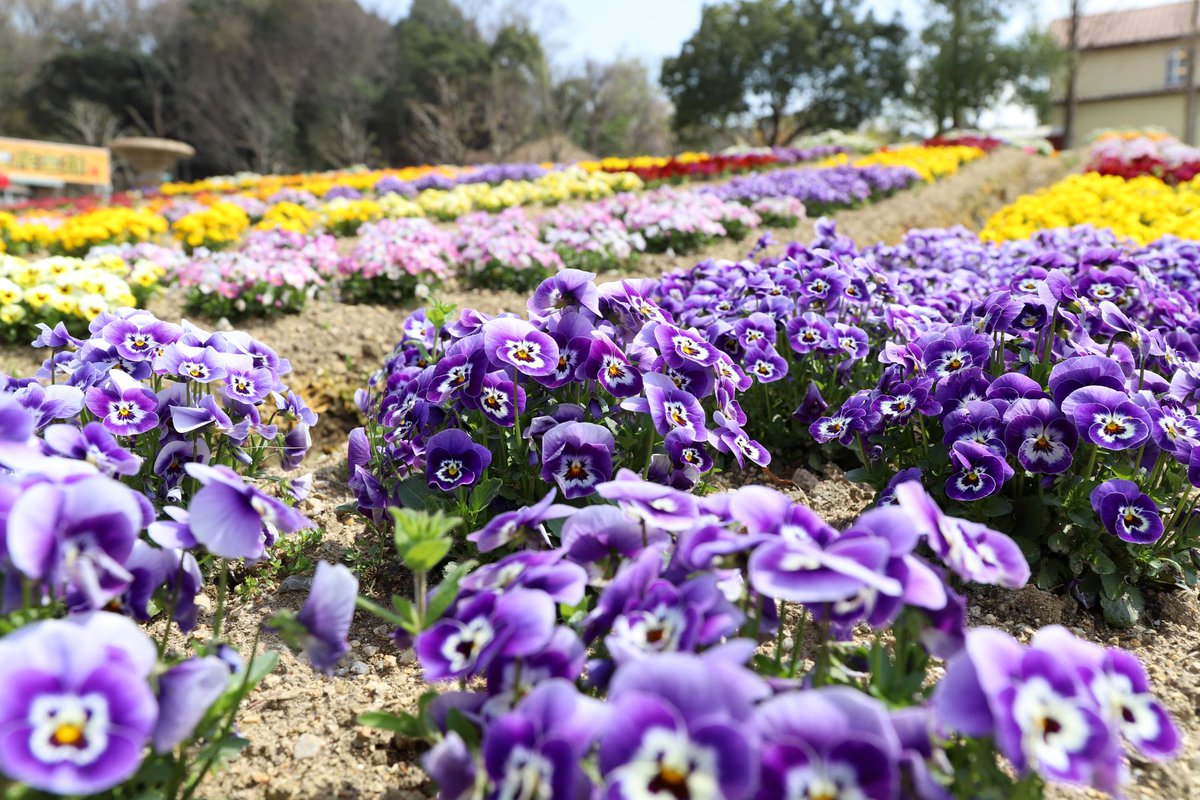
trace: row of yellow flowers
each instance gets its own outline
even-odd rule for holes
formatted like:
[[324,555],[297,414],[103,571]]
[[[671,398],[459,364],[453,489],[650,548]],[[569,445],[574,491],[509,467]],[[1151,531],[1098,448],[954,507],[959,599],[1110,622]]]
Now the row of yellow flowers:
[[363,191],[369,190],[382,178],[391,176],[404,181],[412,181],[431,174],[439,174],[453,178],[461,168],[443,165],[437,166],[421,166],[374,170],[342,171],[280,175],[263,175],[252,173],[214,177],[192,182],[178,182],[162,184],[160,191],[167,196],[240,193],[259,199],[265,199],[283,189],[301,190],[320,196],[335,186],[344,186]]
[[0,255],[0,334],[0,339],[26,337],[38,321],[52,325],[60,321],[90,320],[102,313],[142,304],[164,275],[163,267],[144,260],[131,264],[116,255],[103,255],[84,259],[60,256],[31,260],[9,255]]
[[510,207],[533,204],[554,205],[564,201],[597,199],[641,188],[644,183],[632,173],[588,173],[580,168],[552,172],[531,181],[506,181],[495,186],[484,183],[462,184],[448,190],[426,189],[411,200],[395,194],[363,199],[334,198],[313,209],[290,202],[278,202],[267,208],[261,219],[253,220],[243,208],[221,195],[202,196],[186,202],[208,203],[168,223],[161,200],[152,201],[141,208],[104,208],[67,217],[43,214],[20,217],[0,212],[0,252],[21,253],[49,252],[67,255],[83,255],[96,246],[155,240],[168,231],[189,250],[202,246],[215,250],[238,243],[252,226],[261,229],[276,228],[305,233],[324,230],[340,236],[354,235],[362,224],[384,218],[427,216],[449,221],[472,211],[496,212]]
[[16,251],[25,252],[48,251],[68,255],[84,255],[94,246],[145,241],[166,233],[169,226],[166,218],[148,209],[134,209],[122,207],[110,207],[97,209],[72,216],[38,215],[22,219],[0,211],[0,253]]
[[883,149],[863,157],[853,157],[844,153],[833,156],[816,163],[815,167],[829,167],[845,165],[864,167],[876,165],[881,166],[907,167],[915,171],[928,183],[954,174],[965,164],[983,157],[985,153],[982,149],[972,146],[938,146],[906,145],[900,147]]
[[1156,177],[1147,175],[1129,179],[1089,172],[1081,175],[1072,175],[1044,189],[1021,197],[992,216],[981,234],[984,239],[995,241],[1027,238],[1039,230],[1071,226],[1086,223],[1111,229],[1117,234],[1145,244],[1167,235],[1200,240],[1200,178],[1171,187]]

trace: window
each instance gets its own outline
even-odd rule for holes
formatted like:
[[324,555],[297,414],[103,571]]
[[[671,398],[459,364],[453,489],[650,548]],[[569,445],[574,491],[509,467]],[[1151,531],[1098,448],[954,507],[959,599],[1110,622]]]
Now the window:
[[1166,88],[1180,88],[1186,84],[1187,74],[1188,53],[1185,48],[1180,47],[1168,51],[1166,61],[1165,84]]

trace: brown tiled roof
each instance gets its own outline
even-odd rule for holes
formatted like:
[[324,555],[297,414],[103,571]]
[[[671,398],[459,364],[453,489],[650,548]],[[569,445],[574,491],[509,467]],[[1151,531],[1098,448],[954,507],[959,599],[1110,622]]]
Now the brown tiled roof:
[[[1089,49],[1127,45],[1178,38],[1188,35],[1192,29],[1190,17],[1193,2],[1188,1],[1089,15],[1080,17],[1077,38],[1080,49]],[[1068,43],[1070,19],[1055,19],[1050,26],[1051,35],[1064,46]]]

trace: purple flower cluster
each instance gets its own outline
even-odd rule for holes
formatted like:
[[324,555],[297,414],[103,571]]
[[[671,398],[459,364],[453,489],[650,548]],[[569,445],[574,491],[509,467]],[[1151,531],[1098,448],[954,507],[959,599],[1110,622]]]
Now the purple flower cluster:
[[783,170],[738,177],[720,186],[703,188],[699,191],[715,194],[722,199],[749,203],[768,197],[793,197],[803,202],[814,214],[825,213],[840,207],[855,205],[893,193],[920,181],[918,174],[907,167],[894,167],[875,165],[864,167],[846,165],[827,168],[808,168]]
[[[1020,586],[1029,571],[1013,540],[980,525],[946,516],[914,482],[899,486],[899,506],[872,509],[841,533],[778,493],[760,486],[699,498],[622,473],[598,489],[611,504],[588,507],[565,518],[553,549],[517,551],[464,577],[444,614],[416,636],[414,649],[429,681],[479,678],[480,689],[445,692],[429,705],[429,724],[440,733],[424,764],[446,798],[465,797],[482,782],[494,796],[527,796],[539,786],[554,787],[554,796],[757,798],[778,797],[947,798],[944,748],[957,746],[935,735],[949,730],[995,742],[1021,771],[1113,791],[1124,778],[1123,738],[1148,758],[1165,758],[1178,750],[1179,733],[1149,688],[1142,666],[1127,652],[1090,645],[1057,628],[1044,629],[1028,650],[998,632],[965,630],[963,600],[916,550],[926,546],[963,580]],[[802,665],[800,632],[784,647],[785,634],[811,618],[821,630],[847,633],[861,624],[879,631],[901,620],[913,653],[933,651],[950,663],[929,707],[909,695],[895,711],[860,689],[832,683],[835,639],[818,640],[811,671]],[[470,537],[479,543],[518,526],[540,541],[557,513],[548,499]],[[753,671],[745,666],[756,650],[755,635],[774,641],[775,652],[759,653]]]
[[[917,466],[925,481],[958,502],[986,501],[984,513],[1004,518],[1017,506],[1046,524],[1061,514],[1074,522],[1074,535],[1053,542],[1059,553],[1075,553],[1069,565],[1054,557],[1042,559],[1038,579],[1046,587],[1090,572],[1086,588],[1114,601],[1126,593],[1123,577],[1162,573],[1183,576],[1195,573],[1188,552],[1195,536],[1186,489],[1200,484],[1200,344],[1200,318],[1195,301],[1200,275],[1196,245],[1167,238],[1141,249],[1090,228],[1045,232],[1030,240],[993,245],[962,231],[912,231],[900,245],[860,250],[822,221],[812,245],[791,244],[784,257],[755,264],[705,263],[686,273],[667,276],[659,286],[658,301],[682,323],[704,331],[707,343],[729,354],[747,375],[764,385],[755,389],[768,412],[753,431],[758,434],[789,410],[818,443],[835,442],[856,449],[868,477],[882,487],[896,471]],[[1048,546],[1041,534],[1028,537],[1031,548]],[[1091,530],[1079,521],[1094,511],[1098,519]]]
[[404,324],[405,337],[359,401],[372,424],[350,435],[350,479],[364,511],[377,512],[400,502],[395,481],[423,473],[432,488],[448,491],[477,484],[487,469],[503,478],[502,497],[528,503],[544,494],[545,486],[530,480],[530,467],[539,465],[542,478],[569,499],[590,496],[618,465],[633,467],[663,483],[691,487],[713,464],[714,451],[728,452],[738,462],[768,463],[770,455],[741,428],[747,418],[736,397],[750,382],[729,357],[706,342],[697,330],[677,326],[645,295],[646,281],[626,281],[596,286],[591,273],[567,269],[544,281],[528,300],[530,321],[508,316],[493,318],[466,309],[457,321],[434,326],[426,310],[416,312]]

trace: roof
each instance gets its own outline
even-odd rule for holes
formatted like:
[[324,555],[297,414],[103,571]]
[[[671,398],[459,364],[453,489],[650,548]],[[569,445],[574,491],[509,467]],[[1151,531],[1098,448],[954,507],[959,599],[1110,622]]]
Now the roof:
[[[1193,4],[1189,1],[1081,16],[1077,32],[1078,47],[1084,50],[1146,43],[1180,38],[1189,35],[1192,30],[1190,15]],[[1068,45],[1070,18],[1054,20],[1050,26],[1050,34],[1064,46]]]

